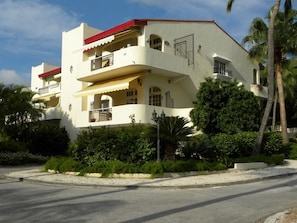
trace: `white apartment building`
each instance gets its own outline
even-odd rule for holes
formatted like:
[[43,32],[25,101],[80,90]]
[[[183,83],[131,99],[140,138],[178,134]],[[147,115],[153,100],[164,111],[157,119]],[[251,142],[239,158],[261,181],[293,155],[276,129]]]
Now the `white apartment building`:
[[90,127],[113,126],[123,126],[131,123],[132,119],[137,123],[153,123],[152,114],[154,110],[159,114],[163,111],[168,116],[177,116],[189,118],[189,113],[193,107],[193,102],[200,84],[207,77],[220,78],[224,80],[236,80],[257,96],[266,98],[268,88],[261,86],[258,71],[258,65],[253,63],[249,60],[247,51],[243,48],[214,21],[183,20],[136,19],[124,23],[105,31],[93,28],[84,23],[72,30],[62,33],[61,66],[54,66],[44,63],[32,68],[31,79],[31,89],[37,93],[36,98],[45,99],[46,114],[42,119],[51,120],[59,120],[61,126],[65,126],[72,140],[76,138],[77,133],[82,129]]

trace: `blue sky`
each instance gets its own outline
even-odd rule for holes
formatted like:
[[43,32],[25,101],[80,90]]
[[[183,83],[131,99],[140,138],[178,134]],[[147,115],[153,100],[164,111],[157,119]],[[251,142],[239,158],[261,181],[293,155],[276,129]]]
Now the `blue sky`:
[[80,23],[84,22],[93,27],[103,30],[108,29],[132,19],[148,18],[167,19],[215,20],[221,27],[239,42],[248,33],[248,29],[254,17],[259,17],[264,18],[274,1],[270,0],[236,0],[233,6],[232,13],[226,14],[226,6],[227,0],[114,0],[103,1],[99,0],[0,0],[0,82],[7,84],[19,84],[30,85],[30,77],[31,67],[45,62],[53,65],[60,66],[60,62],[61,36],[63,31],[67,31],[80,25]]

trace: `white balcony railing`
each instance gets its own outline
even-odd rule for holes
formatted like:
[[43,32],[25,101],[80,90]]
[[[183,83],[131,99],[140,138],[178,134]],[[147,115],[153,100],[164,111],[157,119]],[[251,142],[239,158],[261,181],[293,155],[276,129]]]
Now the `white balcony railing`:
[[61,91],[61,84],[59,83],[55,83],[50,85],[49,85],[45,87],[40,88],[38,92],[39,95],[49,94],[58,93]]

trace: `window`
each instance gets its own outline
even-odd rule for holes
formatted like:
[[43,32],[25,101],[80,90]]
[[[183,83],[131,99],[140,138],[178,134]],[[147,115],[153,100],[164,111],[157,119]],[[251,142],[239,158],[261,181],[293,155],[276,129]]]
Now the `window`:
[[151,48],[161,51],[162,49],[162,40],[159,36],[155,35],[151,35],[150,38],[150,48]]
[[149,92],[149,105],[161,106],[161,92],[160,88],[156,87],[150,87]]
[[137,90],[135,89],[130,89],[132,90],[128,90],[126,93],[126,104],[137,104]]
[[105,100],[101,100],[101,107],[103,111],[104,111],[104,110],[109,108],[109,102],[111,102],[107,99],[103,99]]
[[253,84],[259,84],[258,81],[258,74],[257,69],[253,69]]
[[214,73],[217,73],[222,75],[226,75],[226,64],[222,62],[215,60],[214,63]]

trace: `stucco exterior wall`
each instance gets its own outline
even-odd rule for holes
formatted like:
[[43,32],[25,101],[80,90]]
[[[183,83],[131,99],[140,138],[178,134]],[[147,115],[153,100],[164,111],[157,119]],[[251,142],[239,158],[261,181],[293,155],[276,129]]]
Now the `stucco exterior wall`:
[[[196,98],[196,94],[200,84],[207,77],[214,77],[214,54],[226,63],[226,69],[232,73],[232,78],[237,79],[249,90],[250,86],[253,81],[253,70],[259,68],[248,59],[248,53],[213,21],[182,21],[148,20],[146,25],[140,27],[137,36],[131,33],[132,38],[119,43],[115,41],[110,43],[115,48],[132,41],[134,46],[121,48],[110,52],[114,64],[91,71],[91,60],[95,59],[95,54],[101,52],[106,45],[97,47],[95,51],[84,52],[83,49],[85,45],[84,40],[103,31],[90,27],[84,23],[69,31],[62,33],[61,65],[60,83],[61,89],[60,93],[55,96],[59,98],[59,107],[62,112],[61,125],[66,127],[71,139],[75,139],[80,128],[95,127],[106,125],[123,125],[131,123],[130,115],[135,115],[136,122],[145,123],[152,123],[151,114],[155,108],[158,112],[163,111],[168,115],[189,117],[189,112],[193,106],[193,102]],[[126,90],[112,91],[103,94],[112,97],[112,119],[100,122],[90,122],[90,113],[93,108],[101,108],[101,94],[76,97],[76,93],[80,91],[93,83],[104,80],[105,81],[124,75],[138,75],[140,77],[129,82],[129,89],[137,89],[137,104],[127,104]],[[190,63],[188,58],[175,55],[175,40],[189,35],[193,38],[193,45],[189,44],[193,51],[193,61]],[[38,75],[59,67],[43,63],[31,69],[31,87],[33,91],[44,87],[46,81],[38,77]],[[149,105],[149,87],[157,87],[161,89],[162,105],[158,106]],[[162,38],[162,47],[161,51],[150,48],[150,35],[156,35]],[[173,100],[166,104],[166,96]]]

